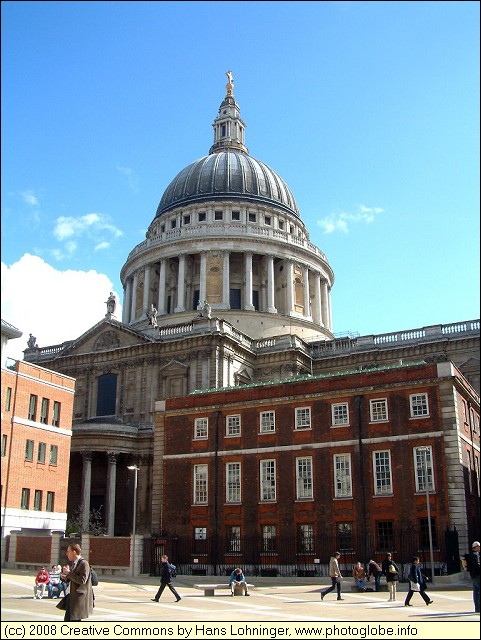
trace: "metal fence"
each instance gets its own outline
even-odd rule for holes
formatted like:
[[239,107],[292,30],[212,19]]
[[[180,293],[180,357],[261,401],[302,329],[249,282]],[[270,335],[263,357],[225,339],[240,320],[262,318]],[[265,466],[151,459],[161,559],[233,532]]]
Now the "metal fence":
[[[303,541],[303,549],[293,537],[279,537],[268,540],[269,544],[260,536],[244,537],[233,541],[218,535],[212,535],[200,540],[171,536],[153,535],[145,540],[141,572],[159,576],[162,554],[168,555],[170,561],[176,564],[178,574],[189,575],[229,575],[235,567],[240,566],[251,576],[307,577],[327,576],[330,556],[337,549],[341,552],[340,566],[345,576],[350,576],[354,564],[359,561],[366,565],[372,558],[380,564],[389,550],[401,571],[401,580],[406,577],[413,556],[419,556],[426,575],[431,576],[430,549],[420,546],[420,533],[412,529],[405,529],[397,532],[389,542],[382,544],[372,535],[353,537],[348,546],[339,538],[323,536]],[[460,571],[459,549],[456,531],[446,531],[442,540],[438,540],[438,545],[433,551],[435,576]]]

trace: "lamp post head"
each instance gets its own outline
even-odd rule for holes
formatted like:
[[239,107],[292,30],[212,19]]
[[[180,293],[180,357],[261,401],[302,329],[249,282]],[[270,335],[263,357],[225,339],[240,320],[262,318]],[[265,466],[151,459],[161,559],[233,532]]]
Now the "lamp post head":
[[132,466],[127,466],[127,469],[131,470],[135,470],[138,471],[139,469],[139,467],[135,465],[130,465]]

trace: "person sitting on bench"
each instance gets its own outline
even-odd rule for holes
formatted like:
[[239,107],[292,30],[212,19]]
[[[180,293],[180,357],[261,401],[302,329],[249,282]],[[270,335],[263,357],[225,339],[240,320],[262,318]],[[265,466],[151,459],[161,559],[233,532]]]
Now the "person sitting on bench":
[[245,577],[241,569],[242,568],[237,567],[231,574],[229,581],[230,586],[231,590],[231,596],[234,596],[234,592],[236,588],[243,588],[245,596],[249,596],[247,583],[246,582]]

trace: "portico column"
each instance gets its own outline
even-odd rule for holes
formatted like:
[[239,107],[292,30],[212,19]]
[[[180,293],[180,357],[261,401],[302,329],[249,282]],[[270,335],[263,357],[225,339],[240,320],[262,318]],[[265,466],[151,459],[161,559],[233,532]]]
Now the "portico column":
[[181,254],[179,257],[178,278],[177,287],[177,305],[174,310],[174,312],[181,312],[185,311],[185,306],[184,302],[185,298],[185,255]]
[[131,282],[131,278],[129,277],[126,282],[124,297],[122,312],[122,321],[124,324],[128,324],[130,319],[131,296],[131,292],[132,292],[131,288],[132,284]]
[[310,319],[312,315],[310,307],[309,284],[309,271],[307,266],[303,266],[303,286],[304,308],[304,317],[305,317]]
[[252,252],[245,252],[244,259],[245,281],[244,302],[244,310],[250,310],[248,311],[256,310],[252,303],[252,256],[253,256]]
[[166,274],[166,260],[161,258],[160,263],[159,281],[158,300],[158,315],[165,315],[165,296]]
[[222,304],[222,308],[229,309],[230,307],[230,251],[223,251],[223,279]]
[[82,531],[88,531],[89,520],[90,516],[90,504],[91,482],[91,472],[92,454],[83,451],[82,456],[83,460],[82,473],[82,503],[83,507],[82,514]]
[[146,265],[144,269],[144,279],[143,302],[143,314],[144,316],[149,309],[150,287],[151,265]]
[[324,327],[328,328],[328,315],[329,311],[328,310],[328,293],[327,280],[322,278],[321,289],[321,311],[322,323]]
[[107,494],[107,534],[110,536],[114,536],[115,514],[116,484],[116,470],[118,454],[114,452],[107,452],[108,460]]
[[327,293],[328,313],[328,329],[331,330],[332,326],[332,316],[331,295],[331,287],[327,286]]
[[285,262],[287,268],[286,270],[287,272],[286,276],[287,280],[287,314],[291,315],[294,309],[293,286],[293,261],[288,259]]
[[200,272],[199,295],[199,302],[202,306],[206,298],[206,279],[207,259],[206,252],[202,251],[200,254]]
[[277,313],[277,309],[274,305],[275,298],[274,293],[274,255],[266,255],[267,263],[267,311],[270,313]]
[[130,322],[131,322],[135,321],[136,317],[136,303],[137,299],[138,281],[138,272],[136,271],[133,276],[132,295],[131,305]]

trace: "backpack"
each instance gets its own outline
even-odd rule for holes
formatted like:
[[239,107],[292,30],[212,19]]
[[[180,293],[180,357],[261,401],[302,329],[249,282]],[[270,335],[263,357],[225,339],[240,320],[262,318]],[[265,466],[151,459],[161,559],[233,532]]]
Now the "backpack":
[[92,586],[97,586],[99,583],[98,576],[95,570],[91,568],[90,571],[91,580]]
[[176,565],[169,563],[169,569],[171,576],[172,577],[176,577],[177,573],[176,572]]

